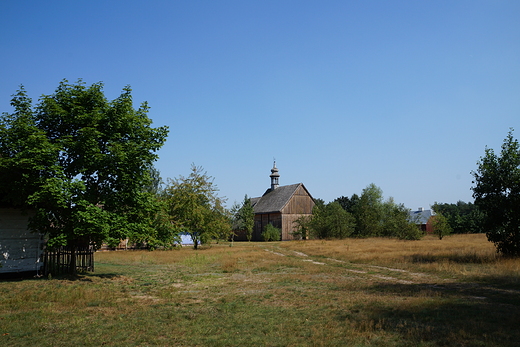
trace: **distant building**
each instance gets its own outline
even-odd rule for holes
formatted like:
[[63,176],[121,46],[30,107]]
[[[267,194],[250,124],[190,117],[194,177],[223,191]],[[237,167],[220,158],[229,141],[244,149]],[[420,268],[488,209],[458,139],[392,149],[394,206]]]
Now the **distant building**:
[[255,219],[252,240],[261,241],[261,234],[264,230],[267,224],[271,224],[281,230],[281,241],[294,239],[292,233],[295,228],[294,221],[302,216],[308,216],[312,215],[312,210],[315,204],[314,200],[304,185],[300,183],[284,186],[279,186],[279,174],[275,162],[271,171],[271,187],[260,197],[252,198],[251,201],[255,214]]
[[420,229],[424,232],[429,233],[433,233],[432,221],[435,214],[432,210],[425,210],[421,207],[416,211],[409,211],[409,220],[417,224]]

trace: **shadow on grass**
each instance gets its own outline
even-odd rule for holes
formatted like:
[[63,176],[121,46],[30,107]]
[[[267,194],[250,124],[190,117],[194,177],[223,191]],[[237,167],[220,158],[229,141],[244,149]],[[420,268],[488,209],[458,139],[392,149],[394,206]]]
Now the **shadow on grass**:
[[112,279],[121,275],[114,273],[104,273],[100,274],[94,273],[79,273],[74,275],[68,274],[57,275],[49,277],[50,276],[44,276],[38,275],[33,271],[28,272],[1,273],[0,274],[0,282],[8,282],[30,280],[47,280],[52,279],[74,281],[91,281],[91,278]]
[[498,254],[488,255],[484,255],[475,253],[455,254],[436,255],[428,253],[426,254],[418,253],[405,257],[406,260],[412,263],[429,263],[446,262],[446,261],[455,263],[460,264],[489,264],[494,263],[502,257]]
[[371,286],[368,290],[384,297],[388,296],[389,300],[361,304],[351,310],[339,313],[336,319],[349,322],[354,328],[366,332],[381,330],[398,334],[403,340],[404,345],[425,345],[492,346],[517,346],[520,339],[520,331],[517,326],[520,321],[520,294],[516,291],[510,291],[473,284],[453,283],[433,286],[424,284],[414,285],[384,283]]
[[42,278],[36,274],[35,271],[28,271],[26,272],[18,272],[4,273],[0,273],[0,282],[20,281],[25,280],[33,279],[37,279]]
[[455,298],[471,300],[476,300],[480,303],[491,304],[499,304],[517,306],[520,310],[520,291],[515,289],[500,288],[483,283],[466,283],[460,282],[458,283],[447,283],[431,285],[432,284],[409,284],[381,283],[373,287],[369,290],[379,293],[385,293],[397,296],[408,297],[412,296],[416,297],[420,295],[424,297],[435,296],[450,298]]

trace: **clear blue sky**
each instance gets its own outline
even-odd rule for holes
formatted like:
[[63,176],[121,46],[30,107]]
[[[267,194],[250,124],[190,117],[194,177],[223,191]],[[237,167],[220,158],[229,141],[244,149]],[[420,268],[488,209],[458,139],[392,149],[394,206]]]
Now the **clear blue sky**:
[[329,201],[343,195],[359,194],[370,182],[379,186],[387,197],[412,209],[442,202],[471,201],[471,172],[487,146],[498,150],[510,127],[516,128],[515,137],[520,138],[520,1],[344,1],[52,1],[27,1],[1,0],[0,5],[0,111],[12,112],[8,101],[22,83],[35,102],[41,94],[52,94],[62,78],[73,82],[81,77],[87,84],[104,81],[107,98],[114,99],[125,85],[132,86],[135,106],[146,100],[151,107],[149,115],[156,126],[169,125],[170,133],[156,165],[164,178],[189,174],[190,164],[204,167],[220,189],[220,195],[228,198],[228,206],[246,195],[259,196],[270,186],[269,173],[275,157],[282,185],[303,182],[313,196]]

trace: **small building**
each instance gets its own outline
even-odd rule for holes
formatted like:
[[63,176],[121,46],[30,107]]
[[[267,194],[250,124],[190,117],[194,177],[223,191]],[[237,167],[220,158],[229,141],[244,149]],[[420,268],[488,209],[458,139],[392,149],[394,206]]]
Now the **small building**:
[[42,257],[43,253],[44,243],[43,235],[38,233],[31,232],[28,228],[28,224],[29,218],[35,213],[30,211],[24,211],[12,208],[0,208],[0,273],[32,272],[39,273],[43,265]]
[[271,187],[260,197],[250,199],[255,215],[255,219],[252,240],[257,241],[261,241],[261,234],[264,230],[267,224],[271,224],[281,230],[281,241],[294,239],[292,233],[296,228],[294,221],[303,216],[308,216],[312,215],[312,210],[315,204],[314,200],[304,185],[300,183],[284,186],[279,186],[279,174],[275,162],[270,174],[271,182]]
[[409,220],[414,223],[424,232],[428,234],[433,233],[432,221],[435,214],[432,210],[426,210],[421,207],[416,211],[409,211]]

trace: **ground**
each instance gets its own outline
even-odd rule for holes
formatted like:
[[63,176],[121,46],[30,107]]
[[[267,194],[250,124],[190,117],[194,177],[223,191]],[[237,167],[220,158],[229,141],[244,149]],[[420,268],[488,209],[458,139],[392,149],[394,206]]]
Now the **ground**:
[[25,346],[29,341],[40,346],[97,345],[162,346],[359,346],[516,346],[520,338],[517,323],[520,319],[520,261],[497,257],[491,244],[481,235],[461,235],[439,240],[430,237],[420,241],[401,241],[390,239],[261,243],[241,243],[212,245],[195,252],[189,246],[177,251],[153,251],[106,252],[96,254],[96,272],[73,278],[28,280],[0,283],[0,341],[10,346]]

